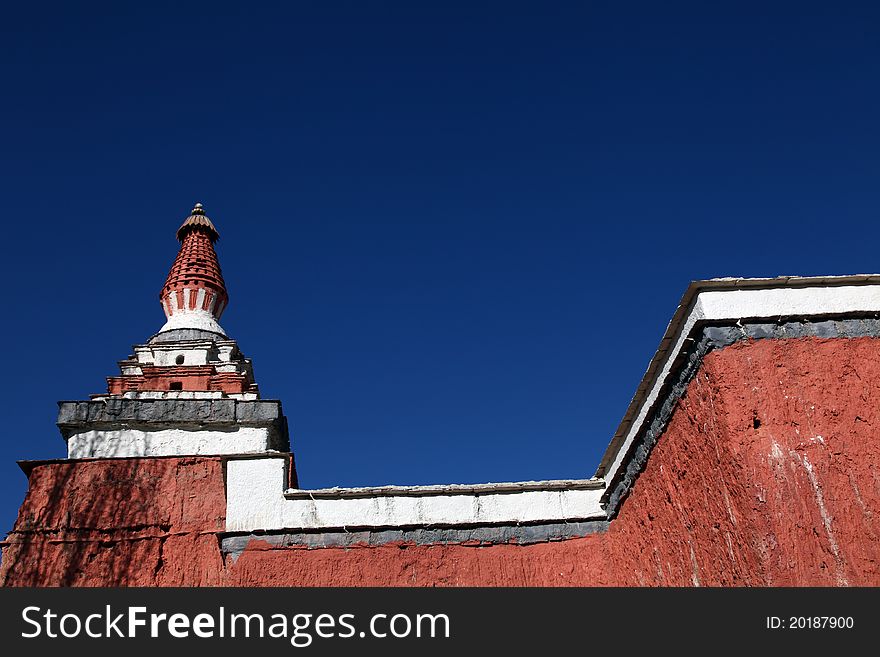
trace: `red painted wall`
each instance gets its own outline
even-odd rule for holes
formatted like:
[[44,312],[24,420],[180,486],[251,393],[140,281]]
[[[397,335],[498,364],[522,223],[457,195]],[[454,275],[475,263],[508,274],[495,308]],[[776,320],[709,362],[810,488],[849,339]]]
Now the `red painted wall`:
[[222,565],[216,535],[225,526],[225,497],[221,459],[192,457],[79,461],[38,465],[29,475],[29,489],[4,551],[0,583],[13,586],[56,585],[129,585],[133,586],[219,584]]
[[530,546],[396,545],[321,549],[273,548],[256,539],[235,562],[222,560],[217,543],[225,507],[221,461],[217,458],[179,458],[49,464],[35,467],[30,476],[30,489],[5,548],[0,581],[7,585],[843,585],[880,585],[880,442],[871,426],[880,426],[880,339],[824,339],[746,341],[710,354],[687,390],[634,489],[605,534]]

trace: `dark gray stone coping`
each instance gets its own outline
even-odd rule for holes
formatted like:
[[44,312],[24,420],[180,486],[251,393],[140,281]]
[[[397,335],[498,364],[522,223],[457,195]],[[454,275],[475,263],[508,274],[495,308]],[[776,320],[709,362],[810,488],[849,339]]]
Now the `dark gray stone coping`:
[[181,423],[265,425],[279,420],[283,416],[280,400],[201,399],[145,399],[109,398],[104,400],[72,401],[60,401],[57,424],[61,427],[80,427],[84,425],[130,423]]
[[283,495],[288,499],[328,499],[391,496],[421,496],[466,494],[470,495],[516,493],[533,491],[600,490],[605,487],[604,481],[595,479],[586,480],[555,480],[470,484],[449,484],[402,486],[394,485],[346,488],[337,487],[317,489],[287,489]]
[[676,357],[678,364],[662,388],[639,434],[634,441],[623,465],[614,479],[607,482],[608,487],[603,499],[609,520],[614,517],[646,464],[652,449],[664,431],[677,405],[702,363],[704,358],[710,351],[723,348],[743,340],[776,339],[788,339],[812,337],[823,338],[839,338],[880,337],[880,318],[873,316],[806,321],[754,322],[742,322],[730,325],[704,325],[695,327],[688,339],[687,346]]
[[231,341],[231,339],[225,335],[211,331],[200,329],[173,329],[161,332],[149,338],[147,344],[161,343],[166,342],[201,341]]
[[140,399],[111,398],[103,400],[77,401],[59,401],[58,426],[65,440],[74,433],[91,430],[135,427],[152,429],[193,427],[232,430],[239,426],[265,427],[270,430],[271,448],[286,452],[289,448],[289,439],[286,419],[283,414],[281,402],[276,400],[200,399]]
[[375,546],[390,543],[397,543],[417,545],[456,544],[478,547],[500,544],[526,545],[581,537],[607,530],[608,521],[593,521],[576,522],[462,527],[420,527],[384,529],[380,528],[355,528],[317,531],[226,534],[221,537],[221,551],[235,560],[251,540],[260,540],[278,548],[293,547],[317,548],[338,547]]

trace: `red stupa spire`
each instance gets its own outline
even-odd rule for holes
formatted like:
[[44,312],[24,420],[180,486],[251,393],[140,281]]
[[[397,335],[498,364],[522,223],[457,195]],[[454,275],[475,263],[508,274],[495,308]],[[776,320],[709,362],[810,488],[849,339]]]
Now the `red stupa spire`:
[[[180,248],[160,294],[160,299],[167,318],[166,324],[144,344],[134,346],[135,353],[126,360],[119,361],[120,375],[108,377],[108,391],[92,397],[96,399],[124,397],[128,399],[232,399],[250,401],[259,400],[259,391],[254,379],[250,360],[241,353],[235,341],[228,338],[217,322],[229,299],[213,245],[220,235],[200,204],[196,205],[177,231]],[[96,452],[89,447],[86,452],[92,455],[100,453]]]
[[228,303],[228,296],[213,243],[219,239],[219,234],[212,222],[205,214],[202,204],[198,202],[176,233],[181,243],[179,251],[160,294],[160,298],[167,320],[161,331],[180,329],[200,329],[226,335],[217,322]]

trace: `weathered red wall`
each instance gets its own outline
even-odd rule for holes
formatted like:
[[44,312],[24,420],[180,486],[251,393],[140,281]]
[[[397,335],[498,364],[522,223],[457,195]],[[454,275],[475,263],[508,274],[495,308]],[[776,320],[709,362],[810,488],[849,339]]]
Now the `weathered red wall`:
[[709,354],[680,403],[629,497],[605,534],[530,546],[396,545],[317,549],[275,548],[255,539],[235,562],[220,556],[217,536],[224,523],[222,464],[218,458],[153,459],[52,464],[33,468],[29,492],[5,551],[0,581],[8,585],[61,584],[216,585],[880,585],[880,470],[880,444],[871,427],[880,424],[880,339],[822,339],[746,341]]
[[217,458],[176,458],[100,460],[45,464],[34,467],[29,476],[29,489],[4,551],[0,582],[9,586],[58,585],[130,585],[134,586],[220,584],[222,566],[216,534],[225,526],[225,495],[221,460]]

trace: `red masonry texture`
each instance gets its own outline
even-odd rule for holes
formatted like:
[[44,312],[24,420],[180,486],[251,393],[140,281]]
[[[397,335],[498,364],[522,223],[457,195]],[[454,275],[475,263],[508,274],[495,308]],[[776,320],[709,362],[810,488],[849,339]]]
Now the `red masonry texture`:
[[248,383],[246,374],[238,373],[218,373],[212,364],[202,366],[141,366],[143,374],[107,377],[108,393],[112,395],[120,395],[128,391],[169,391],[173,382],[181,384],[179,389],[185,391],[221,391],[225,393],[239,393],[256,391],[254,384]]
[[[180,228],[177,234],[182,243],[160,294],[163,308],[166,312],[184,308],[183,289],[191,290],[187,305],[187,309],[195,309],[197,300],[196,296],[198,289],[205,289],[205,299],[200,307],[207,309],[211,298],[217,298],[213,311],[214,316],[219,318],[228,300],[226,288],[214,246],[217,236],[216,230],[198,206]],[[176,306],[170,302],[170,294],[176,291]]]
[[219,458],[177,458],[116,459],[55,463],[34,467],[29,476],[29,490],[19,513],[11,543],[4,550],[1,581],[4,585],[35,586],[175,586],[219,584],[222,567],[216,536],[226,524],[222,464]]
[[222,458],[194,457],[86,461],[38,465],[30,472],[29,489],[14,529],[5,543],[0,583],[8,586],[103,585],[307,585],[479,586],[564,585],[760,585],[791,586],[880,585],[880,445],[874,427],[880,425],[880,338],[801,339],[744,341],[709,354],[688,387],[634,487],[606,532],[580,538],[523,546],[508,544],[488,546],[391,544],[345,548],[280,548],[255,538],[236,560],[219,552],[225,509]]

